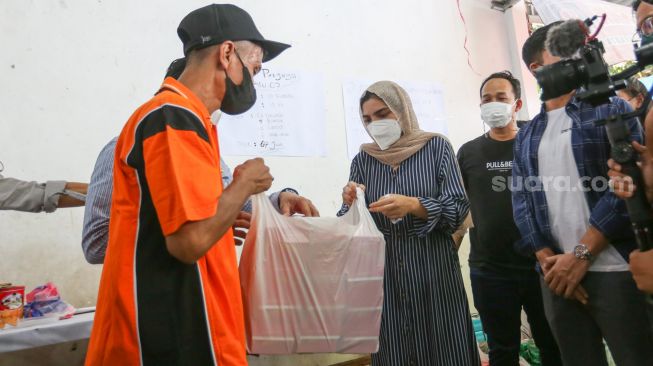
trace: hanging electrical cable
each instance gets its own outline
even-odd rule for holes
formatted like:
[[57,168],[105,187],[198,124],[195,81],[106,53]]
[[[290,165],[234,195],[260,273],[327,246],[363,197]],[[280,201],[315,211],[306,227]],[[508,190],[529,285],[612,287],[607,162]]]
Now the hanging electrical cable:
[[459,14],[464,26],[465,33],[465,37],[463,47],[467,54],[467,61],[470,68],[473,72],[479,76],[483,76],[475,70],[472,64],[471,59],[471,53],[468,48],[467,46],[468,38],[468,32],[465,18],[464,17],[460,4],[460,0],[457,0],[457,6]]

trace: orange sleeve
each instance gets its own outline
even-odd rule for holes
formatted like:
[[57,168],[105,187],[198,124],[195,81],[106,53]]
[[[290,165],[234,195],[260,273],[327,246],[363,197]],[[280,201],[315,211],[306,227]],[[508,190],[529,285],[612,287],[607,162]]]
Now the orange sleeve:
[[188,111],[172,107],[168,107],[163,121],[158,120],[143,131],[143,156],[144,170],[152,201],[165,236],[173,234],[187,221],[198,221],[212,217],[216,213],[218,201],[221,191],[219,182],[221,178],[219,160],[216,148],[211,145],[208,133],[200,120]]

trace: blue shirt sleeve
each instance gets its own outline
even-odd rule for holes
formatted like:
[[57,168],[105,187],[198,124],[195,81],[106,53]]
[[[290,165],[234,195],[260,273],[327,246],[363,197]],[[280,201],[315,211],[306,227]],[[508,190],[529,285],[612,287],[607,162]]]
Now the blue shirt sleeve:
[[515,223],[519,230],[522,238],[515,245],[515,249],[522,254],[527,255],[531,255],[540,250],[546,248],[554,249],[551,243],[543,237],[537,228],[535,220],[535,213],[531,201],[531,194],[526,187],[527,178],[523,160],[528,158],[522,150],[522,142],[525,129],[522,129],[518,134],[514,144],[513,152],[514,152],[512,176],[512,182],[509,183],[512,194],[513,215]]
[[113,169],[115,150],[117,138],[114,138],[103,148],[98,157],[89,183],[85,206],[83,231],[82,236],[82,247],[86,260],[92,264],[99,264],[103,263],[108,243],[109,221],[111,206],[113,183]]

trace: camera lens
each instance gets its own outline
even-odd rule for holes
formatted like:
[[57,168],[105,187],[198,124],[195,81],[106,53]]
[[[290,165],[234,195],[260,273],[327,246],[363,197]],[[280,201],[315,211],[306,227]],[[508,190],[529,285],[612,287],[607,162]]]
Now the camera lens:
[[635,50],[635,54],[637,61],[638,65],[643,69],[645,67],[653,64],[653,43],[649,43],[640,47]]
[[536,78],[543,91],[541,99],[545,101],[564,95],[580,87],[585,79],[585,74],[583,70],[584,66],[581,60],[564,60],[553,64],[544,66],[536,70]]

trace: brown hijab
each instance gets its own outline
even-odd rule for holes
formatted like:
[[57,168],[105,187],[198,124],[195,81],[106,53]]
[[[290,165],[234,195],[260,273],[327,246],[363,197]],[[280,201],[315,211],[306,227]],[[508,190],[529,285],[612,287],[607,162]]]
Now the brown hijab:
[[[366,91],[374,94],[384,102],[388,107],[397,117],[402,131],[402,137],[386,150],[381,150],[375,142],[361,145],[361,150],[367,153],[381,162],[392,167],[396,170],[402,162],[417,152],[429,141],[435,137],[444,137],[440,134],[422,131],[420,128],[409,97],[406,91],[397,84],[391,81],[379,81],[370,86]],[[360,113],[361,119],[363,114],[361,105]]]

